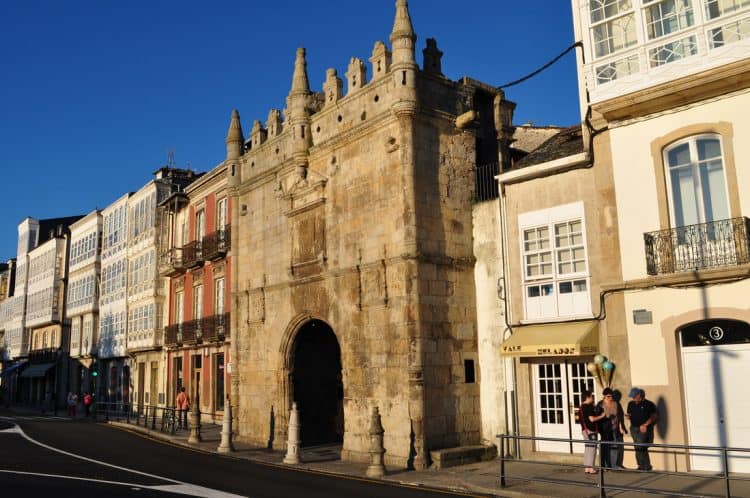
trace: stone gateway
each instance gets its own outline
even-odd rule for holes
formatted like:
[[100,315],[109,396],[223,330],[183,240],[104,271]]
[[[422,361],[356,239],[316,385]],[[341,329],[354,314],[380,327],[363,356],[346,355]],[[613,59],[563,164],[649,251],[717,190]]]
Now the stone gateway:
[[480,443],[480,418],[472,243],[472,210],[476,164],[500,159],[513,106],[499,90],[467,78],[454,83],[441,74],[441,54],[434,40],[428,40],[421,69],[415,60],[415,35],[406,0],[398,0],[389,51],[383,41],[375,44],[369,67],[354,57],[346,74],[347,92],[335,69],[328,69],[320,94],[309,90],[305,49],[297,50],[291,88],[284,111],[272,110],[265,125],[255,120],[248,138],[243,135],[238,111],[233,112],[227,139],[226,165],[232,213],[231,324],[232,369],[231,402],[239,440],[285,449],[290,408],[295,401],[299,409],[302,445],[343,442],[342,459],[366,462],[370,457],[370,414],[376,405],[382,416],[386,465],[421,468],[429,465],[429,450]]

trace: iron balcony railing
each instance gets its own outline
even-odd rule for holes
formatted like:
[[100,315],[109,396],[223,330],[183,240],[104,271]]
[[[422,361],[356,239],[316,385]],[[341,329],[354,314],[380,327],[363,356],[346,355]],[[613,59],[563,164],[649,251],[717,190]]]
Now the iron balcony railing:
[[178,347],[184,345],[193,345],[198,343],[217,342],[224,341],[229,334],[229,325],[230,313],[224,313],[176,324],[169,325],[164,329],[165,342],[165,346],[170,347]]
[[165,327],[164,339],[164,343],[166,347],[173,347],[182,344],[182,324],[172,324]]
[[229,334],[229,323],[230,313],[224,313],[222,314],[214,315],[203,319],[202,334],[202,340],[205,342],[217,342],[224,341]]
[[182,248],[173,248],[161,254],[159,260],[159,273],[166,276],[174,276],[184,272],[187,268],[184,261]]
[[200,266],[204,263],[204,259],[202,245],[202,241],[193,241],[182,247],[182,251],[183,261],[186,268],[194,268]]
[[733,266],[750,263],[750,243],[748,239],[750,232],[750,219],[743,217],[729,219],[651,232],[644,234],[647,270],[649,275],[653,275],[693,271],[704,269]]
[[47,348],[43,349],[34,350],[30,351],[28,356],[29,360],[29,363],[41,363],[52,362],[56,361],[60,354],[60,350],[53,348]]
[[231,244],[231,229],[230,225],[226,225],[226,226],[204,237],[202,245],[203,255],[206,260],[214,260],[224,257],[230,248]]

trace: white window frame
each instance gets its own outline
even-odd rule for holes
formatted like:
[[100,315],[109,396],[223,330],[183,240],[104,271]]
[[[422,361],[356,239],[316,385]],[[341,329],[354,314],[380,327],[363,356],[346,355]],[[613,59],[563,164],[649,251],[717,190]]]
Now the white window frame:
[[225,294],[226,290],[225,285],[225,277],[220,277],[214,280],[214,315],[222,315],[225,311]]
[[227,197],[221,197],[217,202],[217,209],[216,232],[224,230],[227,224],[228,205],[228,201]]
[[[590,268],[583,201],[546,209],[520,214],[518,218],[518,231],[522,280],[522,287],[524,310],[524,322],[536,322],[563,319],[591,317],[591,295]],[[582,248],[584,252],[585,270],[562,274],[560,271],[558,258],[560,251],[566,248],[557,246],[555,228],[559,224],[580,221],[581,227]],[[525,247],[525,231],[536,229],[546,227],[549,234],[549,246],[547,250],[552,254],[552,273],[548,275],[527,276],[526,265],[526,256],[535,252],[526,252]],[[561,285],[570,283],[571,291],[578,282],[585,282],[585,290],[577,292],[585,295],[585,303],[579,310],[575,310],[571,313],[561,313],[561,299],[560,289]],[[529,288],[534,286],[552,286],[553,293],[544,295],[540,294],[540,298],[547,296],[552,304],[549,312],[531,313],[532,305],[544,305],[539,302],[530,302],[529,292]]]
[[[726,173],[726,153],[723,140],[721,135],[710,133],[702,134],[692,135],[671,143],[663,151],[663,159],[668,195],[670,218],[671,223],[673,227],[689,226],[692,224],[678,225],[676,217],[676,208],[674,200],[674,196],[671,173],[673,168],[669,161],[669,152],[672,150],[685,144],[689,144],[690,158],[690,163],[692,170],[692,175],[696,198],[698,219],[697,224],[732,218],[731,207],[729,201],[728,183]],[[718,140],[721,153],[720,157],[721,161],[724,185],[724,193],[727,210],[727,218],[719,218],[711,220],[706,220],[706,215],[705,208],[703,204],[703,187],[701,181],[699,170],[697,147],[697,142],[702,139]]]

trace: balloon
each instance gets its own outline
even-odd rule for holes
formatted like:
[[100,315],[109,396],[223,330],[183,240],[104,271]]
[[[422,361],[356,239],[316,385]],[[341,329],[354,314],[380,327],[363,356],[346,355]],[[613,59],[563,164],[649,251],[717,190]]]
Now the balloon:
[[611,361],[607,360],[602,364],[602,367],[605,371],[610,372],[614,369],[614,365]]
[[598,365],[602,364],[605,360],[606,362],[606,357],[600,354],[597,354],[594,358],[594,363]]
[[589,373],[594,374],[597,372],[597,365],[593,362],[589,362],[587,365],[587,369]]

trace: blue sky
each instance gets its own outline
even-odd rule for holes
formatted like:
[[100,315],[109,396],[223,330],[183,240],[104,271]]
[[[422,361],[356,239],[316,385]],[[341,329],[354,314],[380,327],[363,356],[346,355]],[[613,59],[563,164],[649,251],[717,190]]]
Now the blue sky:
[[[392,26],[395,0],[357,2],[334,0],[318,3],[289,0],[283,2],[159,1],[103,2],[99,0],[35,0],[0,3],[0,182],[3,208],[0,212],[0,261],[15,256],[18,223],[27,216],[44,218],[82,214],[105,207],[128,191],[134,191],[151,179],[151,173],[166,162],[168,151],[173,148],[177,165],[205,171],[223,160],[225,135],[232,108],[239,109],[246,134],[254,118],[265,122],[269,108],[283,108],[290,85],[296,47],[307,47],[309,78],[314,91],[321,89],[327,67],[335,67],[342,76],[352,55],[368,60],[375,40],[387,41]],[[426,37],[436,37],[443,56],[443,73],[452,80],[466,75],[497,86],[525,75],[558,54],[573,42],[570,1],[558,0],[541,2],[410,0],[410,8],[418,40],[419,62]],[[507,97],[517,103],[516,123],[569,125],[579,121],[574,57],[572,53],[550,69],[526,83],[506,90]]]

